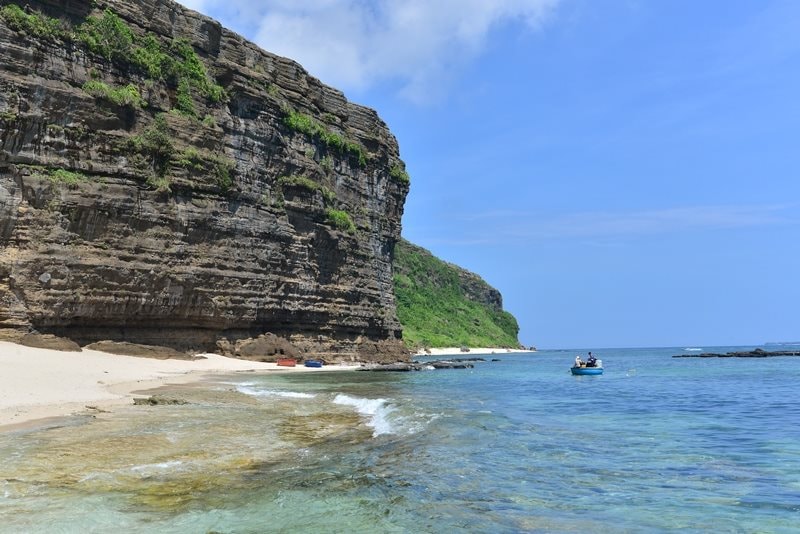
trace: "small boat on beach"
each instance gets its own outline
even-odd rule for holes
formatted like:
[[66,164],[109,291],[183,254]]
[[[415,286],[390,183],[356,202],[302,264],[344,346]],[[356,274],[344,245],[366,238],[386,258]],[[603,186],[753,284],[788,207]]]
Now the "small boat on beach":
[[316,368],[320,368],[323,366],[323,362],[320,360],[307,360],[303,363],[305,367]]
[[297,366],[296,365],[296,360],[292,358],[281,358],[276,361],[278,366],[293,367]]

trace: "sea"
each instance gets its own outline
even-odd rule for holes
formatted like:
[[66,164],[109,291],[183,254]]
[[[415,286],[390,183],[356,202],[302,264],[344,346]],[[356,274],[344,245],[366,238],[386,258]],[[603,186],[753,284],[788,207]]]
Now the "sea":
[[486,359],[470,369],[400,373],[346,372],[219,376],[192,387],[177,386],[160,394],[187,404],[127,407],[44,422],[31,429],[0,433],[0,532],[19,533],[263,533],[267,532],[414,533],[476,532],[609,533],[673,532],[800,533],[800,358],[676,358],[672,355],[749,350],[756,347],[589,348],[604,362],[603,376],[571,376],[569,366],[588,349],[461,355]]

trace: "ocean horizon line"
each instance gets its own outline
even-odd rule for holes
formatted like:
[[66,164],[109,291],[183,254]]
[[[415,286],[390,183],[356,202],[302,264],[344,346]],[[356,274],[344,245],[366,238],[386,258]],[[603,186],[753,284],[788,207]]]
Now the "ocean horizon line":
[[796,345],[800,346],[800,342],[795,343],[783,342],[772,342],[764,343],[759,343],[701,344],[656,345],[626,346],[608,346],[604,347],[598,346],[574,347],[560,348],[537,347],[536,352],[549,351],[592,351],[625,350],[670,349],[675,349],[684,350],[694,348],[708,349],[717,348],[726,348],[737,347],[735,348],[750,347],[755,348],[773,346],[791,346]]

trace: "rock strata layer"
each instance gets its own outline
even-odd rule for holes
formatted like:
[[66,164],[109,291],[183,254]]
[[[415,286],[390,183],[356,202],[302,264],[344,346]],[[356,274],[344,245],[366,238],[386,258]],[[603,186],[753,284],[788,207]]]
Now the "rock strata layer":
[[212,20],[168,0],[42,2],[3,3],[0,33],[0,329],[13,332],[35,331],[70,338],[81,344],[107,340],[164,346],[180,350],[215,351],[269,333],[287,340],[299,354],[312,354],[330,361],[393,361],[407,358],[395,309],[391,263],[409,183],[395,138],[373,110],[347,102],[342,93],[320,83],[295,62],[266,52]]

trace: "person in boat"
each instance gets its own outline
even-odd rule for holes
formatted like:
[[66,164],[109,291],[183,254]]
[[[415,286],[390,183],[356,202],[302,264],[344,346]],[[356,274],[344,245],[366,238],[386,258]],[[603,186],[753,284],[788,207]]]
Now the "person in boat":
[[580,355],[577,355],[576,357],[574,366],[577,367],[582,367],[584,366],[584,362],[581,359]]
[[588,358],[586,364],[587,367],[596,367],[596,365],[597,359],[593,356],[592,352],[588,352]]

